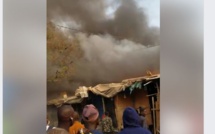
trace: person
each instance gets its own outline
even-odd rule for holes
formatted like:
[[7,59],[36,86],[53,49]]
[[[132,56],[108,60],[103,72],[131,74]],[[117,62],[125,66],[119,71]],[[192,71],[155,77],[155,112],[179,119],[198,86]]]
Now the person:
[[111,134],[112,133],[114,129],[113,130],[112,120],[109,116],[109,114],[106,110],[104,118],[102,120],[102,130],[104,134]]
[[140,120],[139,116],[135,110],[135,109],[132,108],[132,107],[128,107],[124,110],[123,115],[123,123],[124,129],[118,134],[151,134],[151,132],[149,130],[145,129],[140,126]]
[[80,120],[79,115],[77,112],[74,112],[73,119],[73,124],[69,129],[69,133],[72,134],[78,134],[78,133],[80,130],[85,128],[83,124],[80,124],[82,123],[78,120]]
[[59,108],[58,109],[57,113],[58,121],[58,126],[55,128],[51,129],[48,133],[49,134],[69,134],[69,128],[72,124],[73,117],[74,111],[74,109],[69,105],[63,105]]
[[103,132],[102,131],[102,119],[99,118],[98,120],[98,124],[96,130]]
[[54,128],[54,127],[50,125],[50,121],[47,116],[47,120],[46,131],[47,132]]
[[146,129],[148,129],[148,127],[146,117],[146,112],[145,108],[141,107],[139,107],[140,115],[140,122],[142,127]]
[[83,110],[82,117],[83,115],[82,119],[83,117],[84,125],[85,125],[84,134],[103,134],[103,133],[96,129],[99,123],[99,113],[98,111],[94,105],[90,104],[91,105],[86,105]]

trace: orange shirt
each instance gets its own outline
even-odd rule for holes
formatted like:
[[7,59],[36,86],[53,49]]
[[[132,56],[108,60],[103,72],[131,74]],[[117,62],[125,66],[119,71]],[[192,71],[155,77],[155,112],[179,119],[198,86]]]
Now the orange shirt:
[[85,128],[83,124],[82,125],[79,121],[75,121],[73,125],[69,128],[69,133],[72,134],[77,134],[78,132],[81,128]]

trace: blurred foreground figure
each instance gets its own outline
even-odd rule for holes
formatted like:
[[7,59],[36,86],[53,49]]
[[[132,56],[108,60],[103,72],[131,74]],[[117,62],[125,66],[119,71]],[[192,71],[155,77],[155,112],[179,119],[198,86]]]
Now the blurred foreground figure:
[[69,105],[64,105],[60,107],[57,112],[58,120],[58,127],[54,128],[47,133],[49,134],[69,134],[69,128],[72,124],[73,117],[74,111],[74,109]]
[[148,129],[148,127],[146,119],[146,112],[145,108],[141,107],[139,107],[140,111],[140,115],[141,125],[143,128]]
[[53,129],[55,127],[51,126],[50,125],[50,121],[47,116],[47,120],[46,131],[47,132]]
[[104,134],[112,134],[114,130],[113,127],[112,123],[112,119],[110,117],[108,112],[106,110],[104,118],[102,120],[102,130]]
[[83,124],[80,124],[82,123],[78,120],[80,120],[79,115],[77,112],[74,112],[73,119],[73,124],[69,129],[69,133],[72,134],[78,134],[78,133],[80,130],[85,128]]
[[139,116],[135,110],[136,109],[130,108],[132,107],[128,107],[124,110],[123,117],[123,123],[124,129],[118,134],[150,134],[152,133],[148,130],[143,128],[140,124],[140,120]]
[[82,129],[81,132],[78,133],[83,134],[103,134],[103,133],[96,129],[99,123],[99,113],[95,106],[91,104],[90,105],[86,105],[83,110],[82,117],[84,122],[85,128],[82,132]]

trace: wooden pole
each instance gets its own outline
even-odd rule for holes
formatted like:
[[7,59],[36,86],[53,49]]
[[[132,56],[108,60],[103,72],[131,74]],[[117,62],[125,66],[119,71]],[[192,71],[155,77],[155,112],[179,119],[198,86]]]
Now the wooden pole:
[[102,97],[103,110],[104,113],[106,110],[105,108],[104,97]]
[[157,112],[156,110],[156,128],[157,130],[160,129],[160,88],[158,85],[158,83],[156,83],[157,92],[157,96],[156,109],[159,109]]
[[158,84],[159,83],[156,83],[157,95],[157,100],[160,100],[160,90]]
[[160,131],[158,130],[156,131],[160,134]]
[[[155,110],[152,110],[153,114],[153,124],[154,132],[153,130],[154,134],[156,134],[156,128],[155,124],[156,126],[155,119]],[[152,97],[152,108],[155,109],[154,104],[154,97]]]

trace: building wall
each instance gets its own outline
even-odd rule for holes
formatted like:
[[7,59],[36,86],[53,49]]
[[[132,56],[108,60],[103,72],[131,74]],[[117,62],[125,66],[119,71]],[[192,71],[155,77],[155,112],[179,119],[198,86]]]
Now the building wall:
[[141,106],[147,109],[146,110],[147,116],[146,114],[147,123],[148,125],[152,125],[152,117],[151,113],[152,114],[150,109],[149,98],[147,96],[147,92],[143,89],[138,89],[134,91],[132,95],[134,97],[135,103],[134,107],[137,108]]
[[115,110],[117,120],[118,128],[119,129],[121,129],[122,123],[123,125],[122,121],[122,117],[124,109],[129,106],[133,106],[133,104],[132,97],[129,95],[125,95],[124,93],[120,93],[118,94],[117,94],[114,100],[115,100],[115,107],[116,105]]
[[147,107],[146,112],[147,110],[147,117],[146,115],[148,125],[151,125],[152,123],[152,121],[150,109],[149,98],[147,96],[147,92],[145,90],[141,89],[136,89],[132,92],[131,96],[130,94],[126,94],[122,92],[116,95],[114,99],[115,103],[115,111],[117,120],[118,128],[119,130],[122,125],[122,118],[124,109],[129,106],[135,108],[135,109],[139,107],[139,106],[146,107]]

